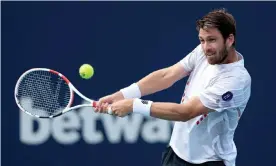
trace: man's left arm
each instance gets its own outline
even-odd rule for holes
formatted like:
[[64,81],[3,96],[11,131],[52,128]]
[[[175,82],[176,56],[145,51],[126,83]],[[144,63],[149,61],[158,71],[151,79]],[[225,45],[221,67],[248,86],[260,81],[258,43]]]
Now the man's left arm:
[[206,114],[213,111],[220,112],[224,110],[238,107],[247,103],[248,99],[248,93],[244,91],[244,83],[235,77],[228,77],[220,80],[215,83],[210,87],[201,92],[199,96],[188,99],[185,103],[181,104],[161,102],[155,102],[138,99],[133,99],[123,100],[118,102],[111,105],[112,112],[117,116],[123,117],[131,113],[138,113],[146,116],[150,116],[162,119],[176,121],[187,121],[202,114]]
[[158,102],[153,102],[150,109],[150,116],[162,119],[176,121],[187,121],[193,118],[203,114],[207,114],[208,112],[212,111],[203,105],[199,98],[200,97],[193,97],[185,103],[181,104],[172,103]]
[[182,104],[171,103],[167,102],[154,102],[145,100],[137,99],[126,99],[112,104],[111,107],[113,114],[120,117],[123,117],[131,113],[137,113],[142,114],[144,115],[166,120],[179,121],[187,121],[197,116],[204,114],[206,114],[211,111],[211,110],[204,106],[200,100],[199,97],[193,97],[186,102]]

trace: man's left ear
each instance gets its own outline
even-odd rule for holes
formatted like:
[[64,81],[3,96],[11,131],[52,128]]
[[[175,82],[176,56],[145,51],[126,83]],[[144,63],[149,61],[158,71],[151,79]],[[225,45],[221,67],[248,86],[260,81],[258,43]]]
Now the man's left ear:
[[227,47],[231,47],[233,44],[235,40],[235,38],[233,34],[230,34],[228,38],[227,39],[227,44],[226,42],[227,46]]

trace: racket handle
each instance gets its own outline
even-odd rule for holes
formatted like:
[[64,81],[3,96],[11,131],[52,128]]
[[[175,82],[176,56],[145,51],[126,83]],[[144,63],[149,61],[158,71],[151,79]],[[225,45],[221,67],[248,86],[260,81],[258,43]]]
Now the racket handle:
[[113,114],[113,112],[111,108],[111,106],[108,107],[108,112],[107,113],[111,115]]
[[[107,113],[111,115],[113,114],[113,112],[110,105],[109,107],[108,105],[108,109]],[[94,101],[93,100],[92,105],[95,109],[97,107],[97,103],[98,102]]]
[[97,102],[95,101],[92,102],[92,107],[96,108],[97,106]]

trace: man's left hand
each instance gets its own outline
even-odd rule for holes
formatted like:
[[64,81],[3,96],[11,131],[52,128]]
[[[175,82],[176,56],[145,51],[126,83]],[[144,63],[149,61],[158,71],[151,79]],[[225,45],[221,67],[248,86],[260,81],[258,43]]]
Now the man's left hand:
[[111,105],[112,113],[113,115],[121,117],[127,116],[128,114],[132,113],[133,109],[133,99],[125,99],[114,103]]

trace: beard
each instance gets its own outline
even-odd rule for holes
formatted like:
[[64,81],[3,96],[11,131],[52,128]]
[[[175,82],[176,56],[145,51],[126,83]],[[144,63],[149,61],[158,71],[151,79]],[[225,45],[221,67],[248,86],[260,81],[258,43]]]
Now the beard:
[[217,51],[209,52],[207,52],[205,54],[209,64],[213,65],[218,64],[224,63],[222,62],[227,58],[228,54],[228,51],[225,45],[224,46],[221,50]]

